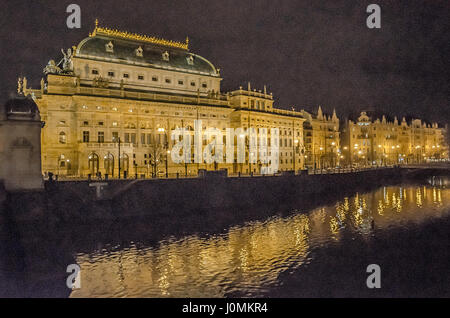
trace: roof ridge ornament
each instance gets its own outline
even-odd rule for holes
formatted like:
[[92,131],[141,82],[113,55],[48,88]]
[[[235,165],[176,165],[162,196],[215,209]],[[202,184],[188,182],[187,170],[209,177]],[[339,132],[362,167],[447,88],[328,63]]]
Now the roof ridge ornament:
[[100,27],[97,18],[95,24],[95,28],[92,33],[89,33],[89,37],[94,37],[98,35],[102,35],[107,36],[114,37],[122,39],[131,40],[155,44],[163,46],[172,47],[187,50],[189,50],[189,39],[187,36],[185,43],[159,38],[152,36],[142,35],[125,31],[120,31],[116,29],[112,29],[105,27]]

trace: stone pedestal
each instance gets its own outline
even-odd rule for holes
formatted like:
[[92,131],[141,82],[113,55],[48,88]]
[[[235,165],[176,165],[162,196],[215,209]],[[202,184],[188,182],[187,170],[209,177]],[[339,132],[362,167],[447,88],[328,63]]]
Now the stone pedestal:
[[16,97],[0,107],[0,178],[1,179],[7,192],[34,190],[44,190],[43,179],[41,169],[41,130],[43,126],[37,105],[30,97]]

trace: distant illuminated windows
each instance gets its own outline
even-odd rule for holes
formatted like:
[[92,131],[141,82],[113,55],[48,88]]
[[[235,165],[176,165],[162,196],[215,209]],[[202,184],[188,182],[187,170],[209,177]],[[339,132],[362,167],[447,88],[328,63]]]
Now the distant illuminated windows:
[[59,143],[62,144],[66,144],[67,139],[66,136],[65,132],[60,132],[59,137]]
[[138,75],[138,80],[144,80],[144,75]]
[[103,108],[100,106],[95,107],[98,109],[96,110],[101,110]]
[[112,132],[112,141],[114,142],[118,142],[119,140],[119,133],[117,132]]
[[85,105],[83,105],[82,108],[83,109],[85,110],[89,108]]
[[100,72],[96,69],[93,69],[92,72],[93,75],[98,75],[99,73]]
[[118,111],[118,108],[117,107],[113,107],[112,110],[114,111]]
[[60,122],[59,120],[59,125],[65,125],[66,123],[66,121],[62,120]]
[[158,81],[158,77],[157,76],[153,76],[152,79],[152,81],[157,82]]
[[113,122],[112,125],[113,127],[117,127],[118,125],[118,123],[117,122]]
[[191,55],[186,58],[187,60],[188,65],[193,65],[194,63],[194,59],[192,55]]

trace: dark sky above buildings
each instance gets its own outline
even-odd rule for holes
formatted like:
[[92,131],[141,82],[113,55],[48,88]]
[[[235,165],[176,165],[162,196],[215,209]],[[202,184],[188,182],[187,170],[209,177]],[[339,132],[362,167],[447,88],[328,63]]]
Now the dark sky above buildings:
[[[192,0],[188,1],[166,0],[69,0],[2,0],[1,19],[0,75],[1,79],[0,93],[1,103],[16,91],[18,76],[26,76],[33,87],[38,88],[44,67],[50,59],[60,60],[61,50],[77,44],[93,30],[95,18],[99,19],[101,26],[182,41],[189,35],[191,51],[206,57],[220,69],[223,77],[222,90],[227,91],[252,83],[252,88],[263,89],[264,83],[274,95],[277,107],[289,109],[294,105],[297,109],[316,110],[319,104],[329,114],[335,107],[339,116],[362,110],[377,110],[390,115],[420,117],[446,124],[450,116],[449,82],[450,72],[449,61],[450,1],[402,0],[341,1],[271,0]],[[374,2],[381,6],[381,29],[368,29],[366,25],[366,6]],[[82,29],[68,29],[66,8],[71,2],[81,6]]]

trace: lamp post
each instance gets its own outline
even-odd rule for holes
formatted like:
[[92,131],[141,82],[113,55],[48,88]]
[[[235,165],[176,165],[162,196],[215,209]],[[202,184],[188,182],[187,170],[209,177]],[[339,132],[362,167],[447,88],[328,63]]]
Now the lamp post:
[[166,164],[166,178],[168,178],[168,155],[171,153],[169,152],[171,151],[167,150],[166,155],[165,166]]
[[293,154],[293,167],[294,173],[295,175],[296,167],[296,152],[298,149],[299,140],[295,139],[294,141]]
[[122,178],[121,177],[121,160],[120,156],[121,150],[120,148],[121,144],[121,140],[119,136],[118,139],[118,179]]
[[336,144],[337,143],[333,141],[331,144],[332,145],[331,150],[331,162],[332,168],[335,168],[334,148]]

